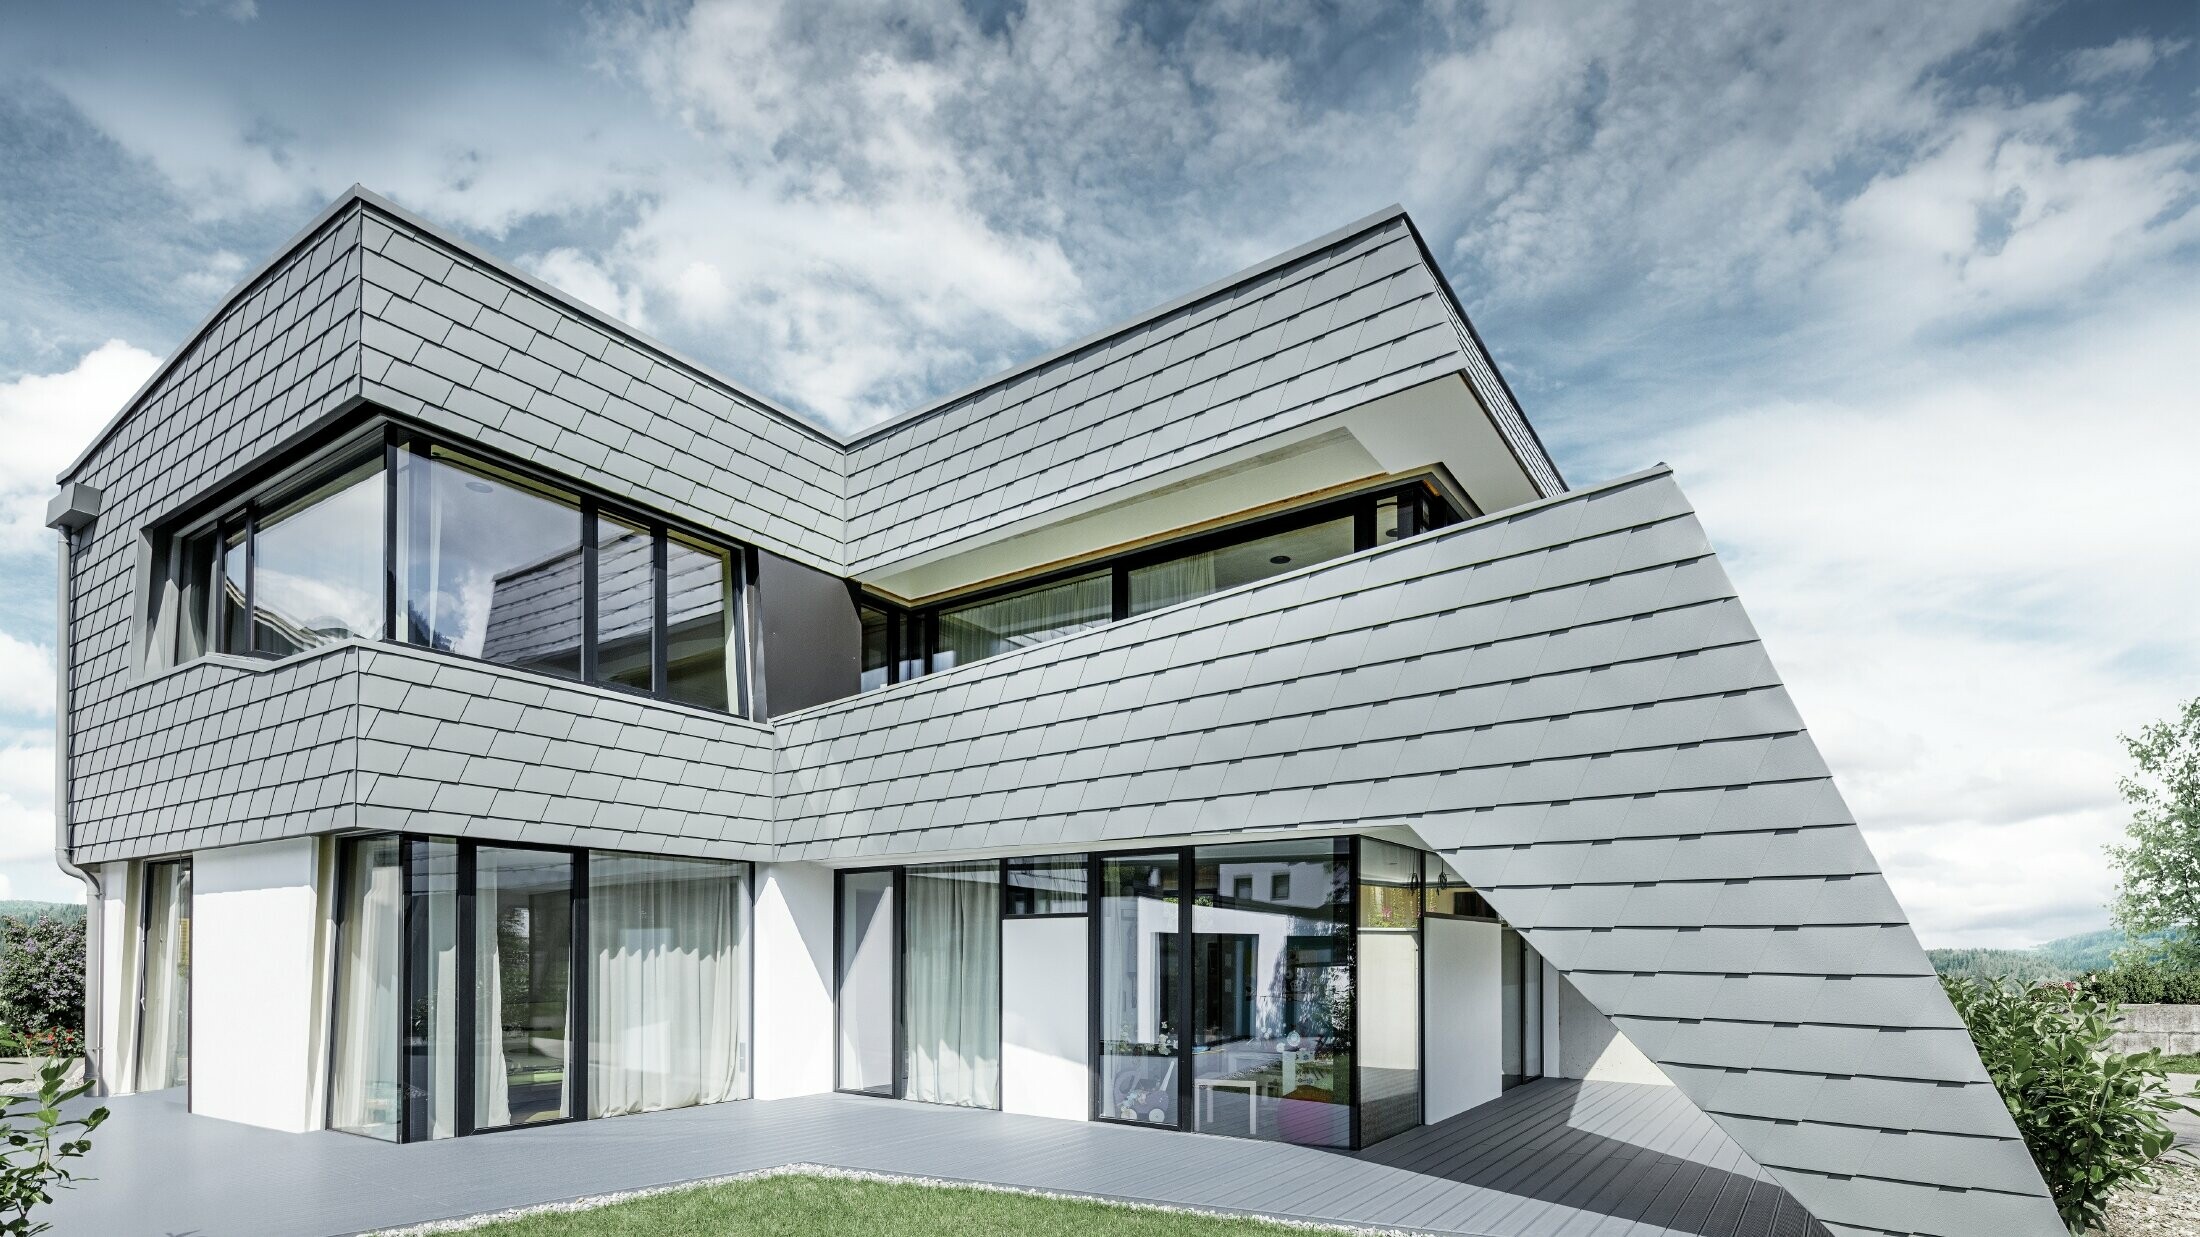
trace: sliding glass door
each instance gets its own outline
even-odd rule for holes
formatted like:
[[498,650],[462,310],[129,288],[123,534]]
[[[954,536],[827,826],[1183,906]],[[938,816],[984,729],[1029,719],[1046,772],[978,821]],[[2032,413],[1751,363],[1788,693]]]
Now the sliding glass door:
[[589,858],[588,928],[593,954],[589,964],[588,1083],[589,1116],[603,1116],[721,1102],[747,1095],[748,885],[746,870],[711,861],[591,851]]
[[898,1058],[896,963],[899,919],[897,907],[898,872],[887,870],[842,873],[840,877],[837,943],[838,1089],[892,1097],[897,1091],[896,1063]]
[[1094,954],[1097,1033],[1096,1109],[1102,1119],[1179,1127],[1185,1076],[1182,1066],[1180,1029],[1188,1019],[1181,976],[1180,856],[1169,852],[1100,857],[1095,903]]
[[905,871],[905,898],[903,1027],[905,1036],[903,1098],[950,1105],[996,1108],[1000,1105],[1001,1064],[1000,947],[1001,897],[1000,862],[992,861],[912,867]]
[[395,1141],[416,1141],[587,1117],[632,1113],[744,1098],[749,1081],[749,871],[743,863],[607,852],[479,844],[447,838],[372,835],[340,841],[327,1122],[330,1128]]
[[1002,910],[1001,860],[843,872],[839,875],[836,947],[837,1087],[844,1091],[969,1107],[999,1108],[1001,1081],[1000,929]]
[[394,834],[344,840],[339,846],[338,957],[332,1033],[328,1124],[330,1128],[395,1142],[400,1139],[402,1114],[401,1040],[402,1014],[404,876],[400,841]]
[[573,1115],[573,966],[575,957],[574,856],[563,852],[485,847],[474,848],[473,909],[474,1128],[481,1130],[559,1120]]
[[182,1086],[188,1083],[191,903],[191,868],[188,860],[148,864],[145,869],[145,910],[141,925],[141,961],[136,1084],[140,1091]]

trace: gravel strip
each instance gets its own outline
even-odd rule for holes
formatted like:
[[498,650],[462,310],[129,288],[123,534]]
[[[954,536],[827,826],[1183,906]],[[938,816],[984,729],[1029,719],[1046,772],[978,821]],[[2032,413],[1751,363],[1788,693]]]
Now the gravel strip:
[[2111,1198],[2107,1222],[2099,1231],[2105,1237],[2189,1237],[2200,1232],[2200,1166],[2186,1165],[2158,1168],[2156,1187],[2128,1189]]

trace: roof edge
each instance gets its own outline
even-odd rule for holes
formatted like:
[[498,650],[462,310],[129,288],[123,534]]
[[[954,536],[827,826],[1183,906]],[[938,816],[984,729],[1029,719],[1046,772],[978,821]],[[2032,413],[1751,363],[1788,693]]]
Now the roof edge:
[[1406,218],[1410,229],[1411,221],[1402,205],[1393,203],[1349,224],[1246,267],[1202,287],[1176,297],[1096,331],[857,432],[846,440],[850,448],[922,419],[985,390],[998,386],[1154,321],[1396,219]]
[[488,267],[525,288],[620,334],[625,340],[710,380],[803,432],[844,450],[848,442],[838,433],[721,373],[718,369],[685,354],[632,325],[528,273],[445,228],[368,189],[354,185],[350,197],[464,255],[469,260]]

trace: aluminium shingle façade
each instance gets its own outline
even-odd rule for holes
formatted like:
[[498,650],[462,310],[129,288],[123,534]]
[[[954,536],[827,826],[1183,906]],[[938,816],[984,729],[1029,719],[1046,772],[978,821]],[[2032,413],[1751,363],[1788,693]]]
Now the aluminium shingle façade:
[[[1822,1220],[1840,1231],[1970,1234],[2059,1231],[2036,1174],[1687,503],[1663,470],[1567,494],[1401,213],[1380,214],[1123,327],[844,443],[363,193],[350,194],[238,291],[65,475],[108,494],[106,513],[71,549],[69,845],[84,862],[361,826],[769,860],[907,856],[980,847],[1095,847],[1224,830],[1403,825],[1446,854],[1574,985]],[[388,645],[350,643],[271,666],[210,659],[147,678],[137,672],[140,530],[247,473],[263,456],[371,402],[820,568],[844,574],[1010,522],[1446,373],[1465,375],[1549,499],[1432,535],[765,724],[652,704]]]

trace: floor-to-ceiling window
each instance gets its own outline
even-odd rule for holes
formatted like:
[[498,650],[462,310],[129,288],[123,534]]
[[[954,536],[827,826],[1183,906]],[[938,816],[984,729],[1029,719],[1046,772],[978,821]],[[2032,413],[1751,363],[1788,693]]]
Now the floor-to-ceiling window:
[[188,1083],[191,907],[191,869],[189,860],[148,864],[145,869],[145,897],[141,944],[140,1006],[138,1022],[137,1085],[141,1091],[173,1087]]
[[1357,943],[1360,1104],[1360,1141],[1368,1145],[1421,1124],[1422,982],[1422,851],[1372,838],[1359,840],[1357,881],[1358,929]]
[[1542,1076],[1542,1029],[1541,958],[1510,925],[1501,929],[1500,946],[1501,997],[1503,1012],[1501,1048],[1502,1064],[1502,1085],[1505,1090]]
[[400,841],[394,834],[345,839],[339,844],[338,943],[328,1117],[330,1128],[397,1142],[403,1114],[401,1065],[404,880]]
[[717,862],[597,851],[589,855],[588,931],[593,953],[589,968],[588,1100],[592,1117],[723,1102],[747,1094],[746,1000],[749,987],[747,873]]
[[841,1090],[960,1106],[999,1108],[1001,1092],[1000,934],[1003,909],[1002,861],[984,860],[841,873],[839,880],[837,946],[838,1085]]
[[897,1091],[896,967],[898,918],[898,873],[892,869],[842,873],[839,879],[837,946],[837,1087],[842,1090],[890,1096]]
[[1094,986],[1098,1040],[1096,1056],[1096,1115],[1104,1119],[1177,1127],[1182,1104],[1183,1080],[1180,1029],[1186,1019],[1179,949],[1184,934],[1180,911],[1181,857],[1174,852],[1100,856],[1094,910]]
[[576,1112],[573,1090],[575,920],[573,914],[575,858],[567,852],[482,846],[474,849],[473,934],[475,1058],[474,1127],[484,1129],[559,1120]]
[[1196,874],[1191,907],[1191,1056],[1194,1130],[1319,1146],[1351,1146],[1355,1082],[1355,976],[1348,841],[1325,839],[1202,847],[1192,851]]
[[909,867],[905,876],[904,981],[904,1098],[943,1104],[991,1108],[1001,1105],[1000,921],[1003,908],[998,860]]
[[371,834],[340,841],[337,962],[333,993],[328,1123],[333,1129],[410,1142],[589,1116],[605,1116],[741,1098],[749,1092],[749,872],[745,863],[477,843],[450,839]]

